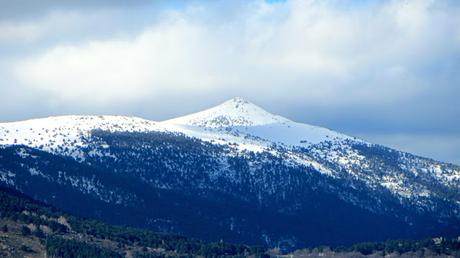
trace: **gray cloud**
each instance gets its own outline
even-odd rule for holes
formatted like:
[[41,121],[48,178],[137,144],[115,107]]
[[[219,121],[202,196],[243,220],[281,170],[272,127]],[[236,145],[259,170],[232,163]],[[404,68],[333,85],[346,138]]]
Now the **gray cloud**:
[[[46,14],[51,11],[60,10],[71,10],[84,11],[88,9],[101,8],[123,8],[136,7],[148,5],[153,3],[152,1],[144,0],[131,1],[117,0],[81,0],[77,1],[69,0],[17,0],[13,1],[7,0],[0,0],[0,20],[16,20],[36,18]],[[154,1],[164,5],[166,1]]]
[[428,157],[438,160],[441,160],[456,164],[460,164],[460,136],[453,134],[418,134],[411,133],[407,134],[366,134],[358,135],[363,138],[371,140],[371,141],[391,147],[417,155]]

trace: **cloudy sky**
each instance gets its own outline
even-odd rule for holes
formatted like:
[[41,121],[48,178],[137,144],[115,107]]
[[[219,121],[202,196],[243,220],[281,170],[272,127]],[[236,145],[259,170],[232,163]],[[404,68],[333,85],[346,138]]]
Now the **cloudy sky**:
[[133,115],[155,120],[161,120],[207,108],[235,96],[241,96],[273,112],[297,121],[323,126],[379,143],[444,161],[460,164],[460,4],[454,0],[374,1],[370,0],[236,1],[102,1],[0,0],[0,122],[55,115],[76,114],[104,114]]

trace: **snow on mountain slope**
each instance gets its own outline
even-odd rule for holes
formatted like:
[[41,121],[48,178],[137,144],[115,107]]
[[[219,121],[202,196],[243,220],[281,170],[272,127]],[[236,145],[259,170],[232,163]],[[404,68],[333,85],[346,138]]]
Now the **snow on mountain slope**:
[[52,117],[0,124],[0,145],[9,145],[13,144],[29,146],[53,153],[66,154],[75,158],[79,156],[78,148],[84,146],[84,140],[90,136],[91,130],[98,129],[105,130],[113,132],[117,131],[136,132],[142,132],[152,130],[156,124],[155,122],[134,117],[112,116],[61,116],[59,117]]
[[320,172],[329,176],[339,178],[350,178],[361,181],[374,188],[381,186],[402,197],[421,196],[431,195],[431,191],[423,184],[404,184],[413,175],[424,175],[432,180],[454,188],[460,185],[460,169],[437,162],[412,156],[396,151],[390,155],[399,156],[396,161],[399,167],[385,168],[380,165],[376,168],[376,161],[370,160],[353,145],[363,145],[375,150],[374,146],[361,140],[324,128],[295,122],[283,117],[272,114],[241,98],[234,98],[215,107],[193,114],[161,122],[156,122],[134,117],[112,116],[62,116],[8,123],[0,123],[0,145],[24,145],[57,154],[70,156],[80,161],[84,160],[81,150],[90,139],[92,130],[97,129],[115,132],[160,132],[179,133],[213,143],[231,146],[237,151],[269,152],[295,165],[311,167]]
[[291,121],[281,116],[274,115],[266,111],[252,103],[239,97],[235,97],[217,106],[200,112],[177,118],[165,121],[168,123],[178,124],[202,127],[217,128],[239,126],[249,126],[264,125],[278,123],[286,123]]
[[[295,122],[283,117],[269,113],[258,106],[237,96],[217,106],[197,113],[161,122],[166,127],[171,128],[175,125],[175,130],[196,138],[220,144],[231,144],[238,149],[257,152],[268,151],[277,156],[287,155],[288,159],[294,164],[311,167],[324,174],[336,177],[337,173],[322,165],[310,156],[294,151],[295,148],[312,148],[326,142],[345,148],[349,142],[365,143],[364,141],[321,127]],[[356,158],[357,154],[348,152],[342,159],[352,163],[351,158]],[[323,156],[338,156],[335,152],[324,152],[317,148],[317,152],[322,152]],[[280,151],[272,146],[279,146],[284,149]]]
[[325,128],[295,122],[283,117],[269,113],[256,105],[242,98],[236,97],[217,106],[197,113],[165,121],[162,123],[187,126],[191,129],[203,128],[210,132],[232,132],[235,134],[242,134],[247,138],[251,136],[271,143],[275,143],[290,146],[305,146],[311,144],[317,144],[321,142],[335,140],[339,141],[353,138]]
[[91,130],[98,129],[112,131],[140,132],[153,131],[180,133],[193,137],[219,144],[235,143],[238,149],[261,152],[274,144],[279,144],[287,146],[307,146],[326,141],[340,141],[353,138],[328,129],[294,122],[286,118],[272,114],[255,105],[241,98],[234,98],[215,107],[190,115],[161,122],[156,122],[134,117],[112,116],[69,116],[53,117],[0,124],[0,144],[21,144],[56,153],[63,152],[59,147],[68,147],[67,153],[71,153],[76,148],[84,145],[83,140],[90,136]]
[[[379,152],[383,146],[377,145],[324,128],[295,122],[283,117],[272,114],[252,103],[241,98],[234,98],[215,107],[196,113],[163,122],[169,125],[175,125],[187,135],[223,144],[230,143],[235,144],[239,149],[255,151],[268,151],[277,156],[282,156],[294,164],[311,167],[324,174],[337,178],[349,178],[363,182],[373,189],[383,187],[401,198],[422,198],[435,194],[425,182],[411,181],[411,176],[423,175],[428,181],[435,182],[454,188],[460,184],[460,169],[427,159],[384,148],[383,155],[396,156],[395,160],[390,162],[391,156],[383,164],[397,161],[398,166],[392,166],[386,167],[379,163],[382,161],[369,160],[369,156],[353,146],[359,145],[363,148]],[[274,144],[282,148],[273,148]]]

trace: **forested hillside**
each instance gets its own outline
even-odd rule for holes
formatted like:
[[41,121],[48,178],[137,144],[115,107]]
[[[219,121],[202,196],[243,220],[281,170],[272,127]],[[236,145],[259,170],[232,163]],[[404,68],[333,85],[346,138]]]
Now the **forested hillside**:
[[298,250],[288,254],[282,254],[277,248],[269,250],[259,247],[221,242],[210,243],[175,235],[154,233],[150,231],[120,226],[113,226],[93,220],[84,219],[69,215],[43,203],[38,202],[14,190],[0,187],[0,257],[123,257],[137,257],[141,258],[162,257],[307,257],[381,257],[387,255],[391,257],[460,257],[460,238],[439,238],[420,240],[391,240],[384,242],[361,243],[346,247],[341,246],[331,247],[323,246]]
[[359,243],[348,247],[340,246],[334,247],[322,246],[297,250],[291,253],[283,255],[278,254],[276,250],[270,250],[269,253],[273,256],[281,258],[284,257],[288,258],[317,257],[351,258],[368,257],[384,257],[388,258],[393,257],[404,257],[408,258],[415,257],[444,257],[449,258],[460,257],[460,237],[454,238],[449,238],[440,237],[436,238],[419,240],[389,240],[382,242],[373,242]]
[[52,257],[190,257],[194,256],[213,257],[226,257],[247,256],[260,257],[264,255],[264,248],[220,242],[210,243],[178,236],[154,233],[149,231],[119,226],[112,226],[97,221],[78,218],[59,211],[54,208],[35,201],[13,190],[0,187],[0,257],[43,257],[47,256]]

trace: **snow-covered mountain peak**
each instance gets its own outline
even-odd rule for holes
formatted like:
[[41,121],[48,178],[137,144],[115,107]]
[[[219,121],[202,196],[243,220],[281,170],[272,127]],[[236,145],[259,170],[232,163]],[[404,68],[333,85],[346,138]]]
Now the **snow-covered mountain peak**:
[[266,111],[260,107],[240,97],[236,97],[226,101],[219,105],[203,111],[185,116],[165,121],[168,123],[193,126],[213,128],[219,128],[237,126],[255,126],[280,123],[286,123],[291,121],[286,118],[272,114]]

